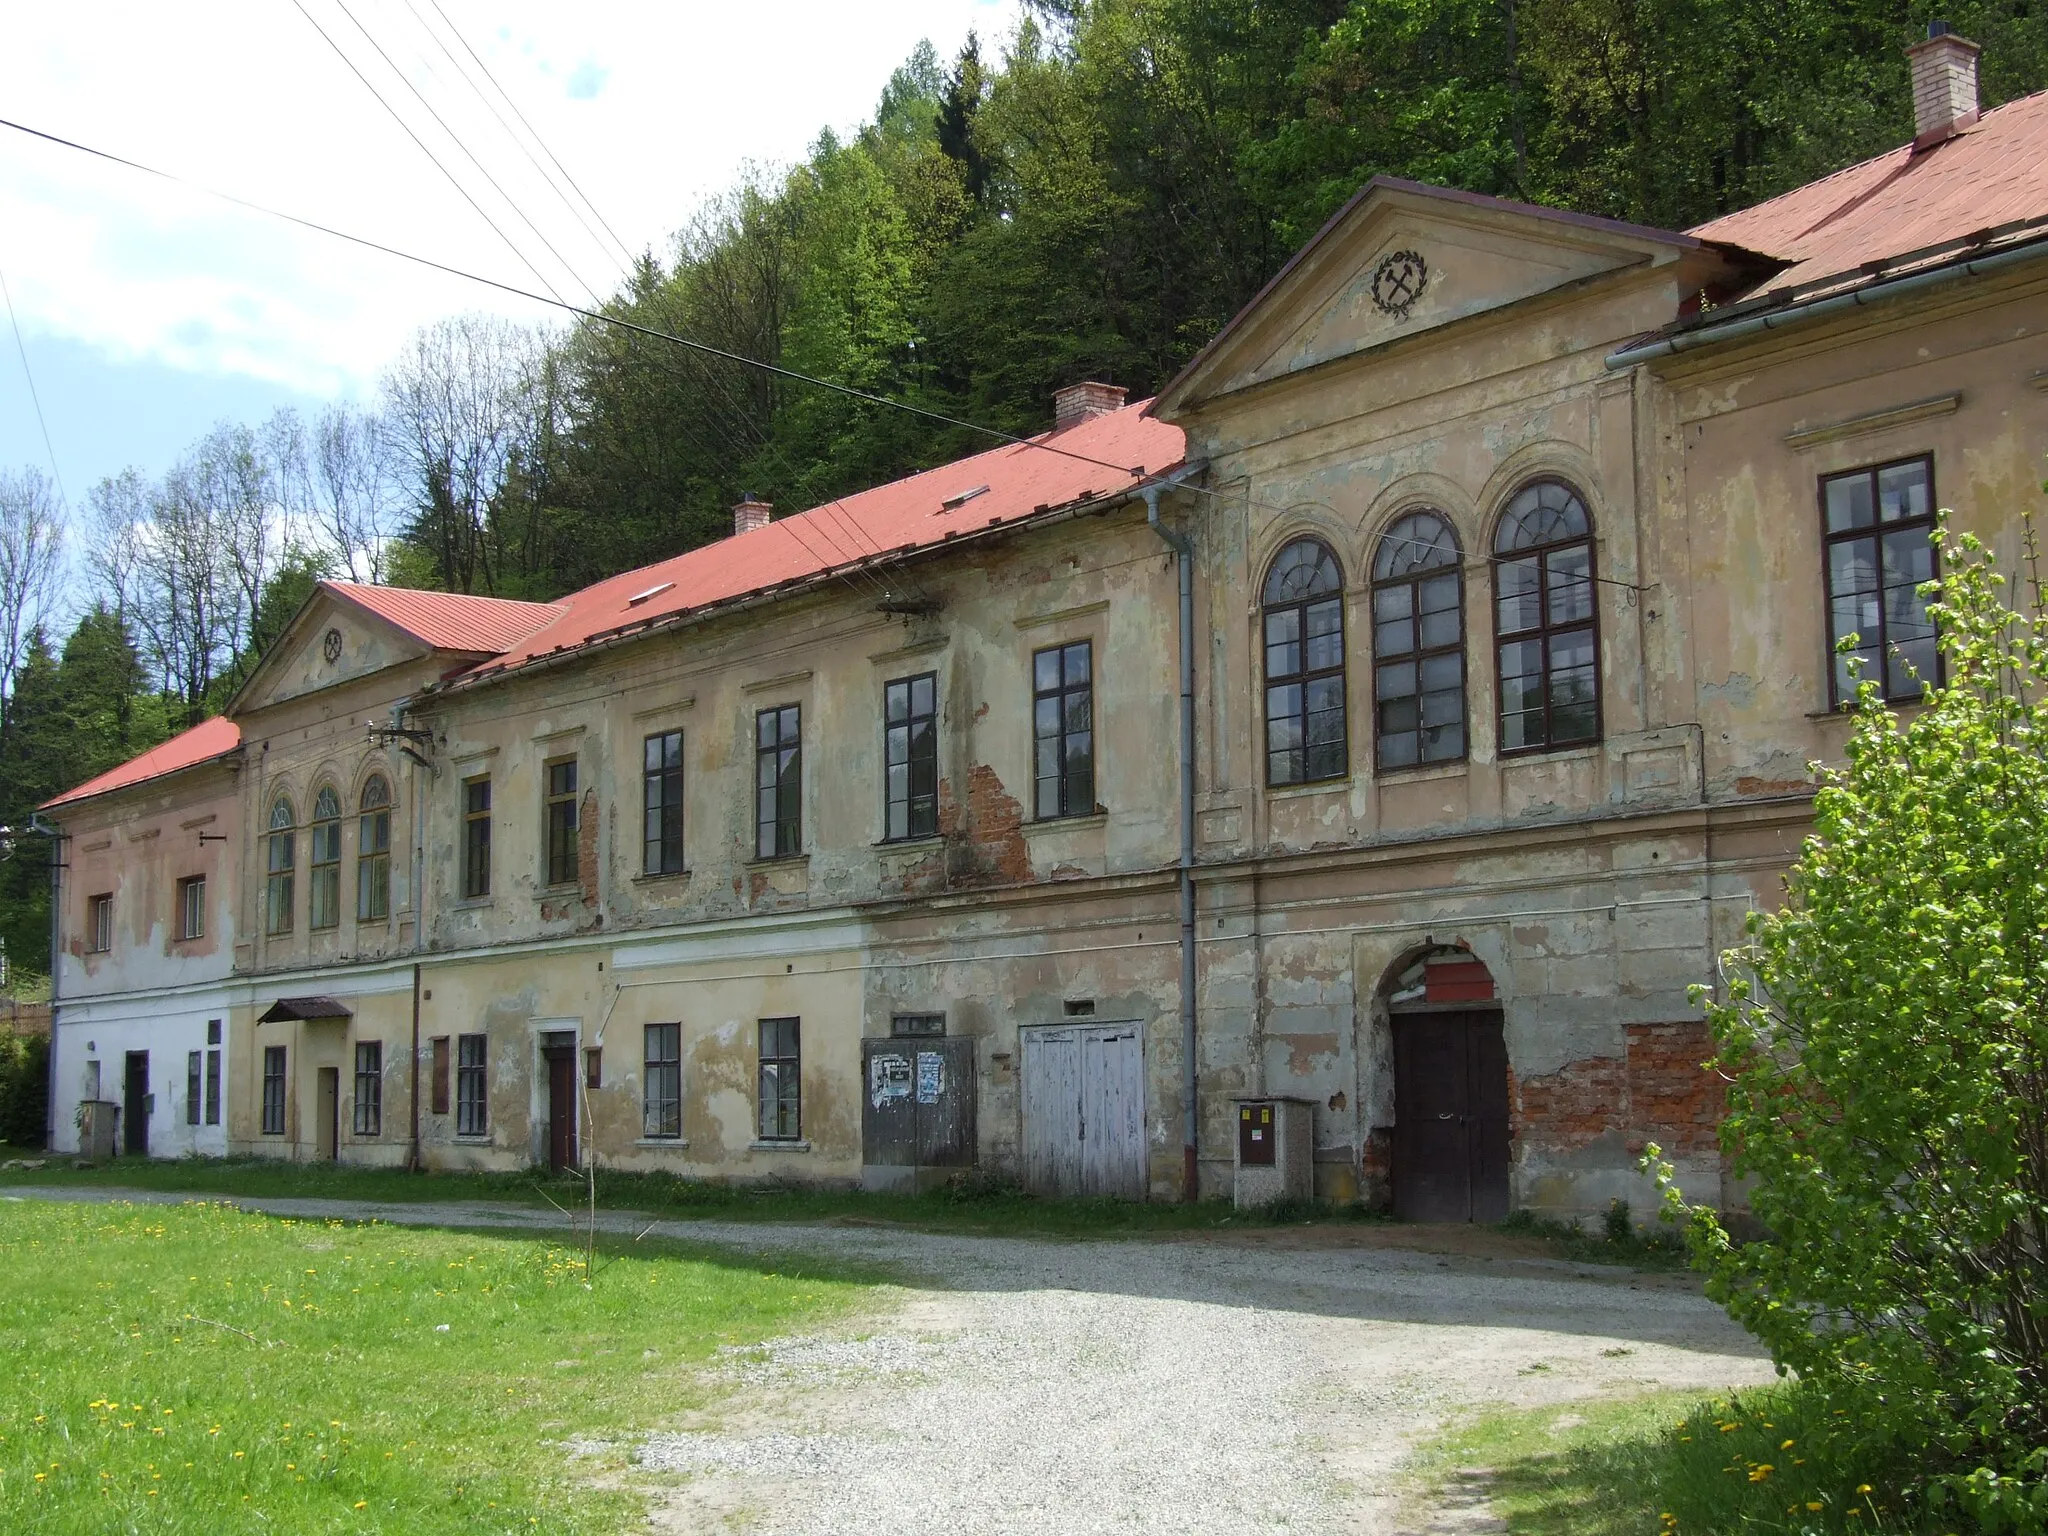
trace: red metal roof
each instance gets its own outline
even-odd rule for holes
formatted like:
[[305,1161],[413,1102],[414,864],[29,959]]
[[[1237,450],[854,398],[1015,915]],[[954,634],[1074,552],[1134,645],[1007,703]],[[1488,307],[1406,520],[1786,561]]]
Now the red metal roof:
[[1180,464],[1186,443],[1180,428],[1145,417],[1143,401],[1019,444],[1011,444],[873,488],[597,583],[562,600],[559,616],[461,676],[460,685],[556,652],[570,651],[615,632],[868,561],[941,544],[950,537],[1024,519],[1045,511],[1126,491]]
[[1907,145],[1744,210],[1723,216],[1690,231],[1702,239],[1733,244],[1791,264],[1760,285],[1756,292],[1807,287],[1824,279],[1850,275],[1866,281],[1865,266],[2026,221],[2048,219],[2048,93],[2038,93],[1995,108],[1956,136],[1917,153]]
[[409,633],[434,649],[481,654],[499,653],[564,612],[564,605],[324,580],[319,586],[372,612]]
[[44,803],[42,809],[54,808],[127,787],[218,758],[236,749],[240,743],[240,727],[231,719],[217,717],[201,723],[121,765],[91,779]]

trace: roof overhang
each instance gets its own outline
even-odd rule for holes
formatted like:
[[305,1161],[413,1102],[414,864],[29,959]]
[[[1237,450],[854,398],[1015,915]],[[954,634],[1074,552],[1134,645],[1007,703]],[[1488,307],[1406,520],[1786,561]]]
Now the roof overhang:
[[280,998],[258,1019],[257,1023],[270,1023],[300,1021],[313,1022],[322,1021],[345,1022],[353,1018],[351,1009],[333,996],[309,996]]

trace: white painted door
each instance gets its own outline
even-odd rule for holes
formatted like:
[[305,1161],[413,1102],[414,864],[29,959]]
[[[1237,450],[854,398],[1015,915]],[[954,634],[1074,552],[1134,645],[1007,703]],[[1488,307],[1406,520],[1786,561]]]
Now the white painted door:
[[1129,1023],[1047,1026],[1021,1030],[1023,1055],[1024,1181],[1035,1192],[1064,1196],[1145,1197],[1144,1088],[1139,1026]]

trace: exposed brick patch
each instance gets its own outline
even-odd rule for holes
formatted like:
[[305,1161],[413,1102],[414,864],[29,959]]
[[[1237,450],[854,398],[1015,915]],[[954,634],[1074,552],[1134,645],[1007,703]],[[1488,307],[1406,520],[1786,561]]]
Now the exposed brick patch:
[[579,813],[578,826],[578,885],[583,901],[594,909],[598,902],[598,807],[594,788],[585,791]]
[[1720,1079],[1701,1065],[1711,1054],[1711,1039],[1704,1021],[1625,1025],[1625,1055],[1582,1058],[1544,1076],[1521,1079],[1510,1073],[1510,1106],[1512,1134],[1524,1149],[1550,1153],[1577,1151],[1606,1136],[1621,1133],[1629,1153],[1639,1153],[1650,1140],[1674,1155],[1695,1156],[1714,1152],[1724,1103]]
[[1578,1150],[1621,1128],[1626,1116],[1626,1063],[1618,1057],[1589,1057],[1570,1063],[1555,1073],[1520,1080],[1510,1075],[1510,1114],[1512,1135],[1526,1148],[1551,1152]]
[[1022,806],[1006,789],[991,767],[977,763],[970,772],[964,810],[953,826],[947,827],[949,884],[960,886],[1024,883],[1033,878],[1029,849],[1022,831]]

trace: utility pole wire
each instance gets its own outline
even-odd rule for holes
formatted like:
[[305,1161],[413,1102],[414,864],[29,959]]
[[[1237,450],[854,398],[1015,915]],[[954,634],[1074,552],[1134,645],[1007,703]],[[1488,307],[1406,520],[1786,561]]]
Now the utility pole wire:
[[32,373],[4,269],[0,269],[0,296],[4,296],[26,383],[60,496],[68,504],[69,499],[54,450],[36,385]]

